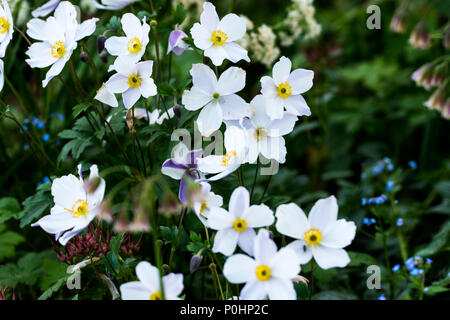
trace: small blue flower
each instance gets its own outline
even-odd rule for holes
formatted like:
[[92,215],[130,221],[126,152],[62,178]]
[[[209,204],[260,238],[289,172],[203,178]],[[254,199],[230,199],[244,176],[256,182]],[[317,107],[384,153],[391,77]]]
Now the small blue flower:
[[430,265],[432,264],[433,260],[429,258],[427,258],[425,259],[427,264]]
[[26,142],[23,146],[24,151],[25,150],[28,150],[29,148],[29,146]]
[[60,114],[62,113],[58,114],[58,118],[61,120],[64,120],[65,118],[64,114]]
[[411,275],[413,276],[417,276],[423,274],[423,269],[415,268],[413,268],[410,272]]
[[426,292],[430,291],[429,290],[429,287],[425,287],[423,291]]
[[45,133],[42,138],[44,142],[48,142],[50,138],[50,135],[47,133]]
[[396,224],[396,225],[400,227],[401,225],[402,227],[404,223],[404,219],[402,218],[398,218]]
[[24,130],[27,131],[28,131],[28,126],[27,125],[23,125]]
[[407,268],[408,269],[410,270],[414,268],[416,264],[415,260],[411,257],[409,258],[405,261],[405,264]]
[[386,186],[385,188],[387,192],[389,192],[393,190],[394,186],[394,182],[390,180],[386,182]]
[[394,203],[397,204],[400,202],[398,200],[394,200]]
[[45,122],[43,121],[38,121],[36,127],[37,125],[38,129],[42,129],[41,130],[45,127]]
[[390,158],[386,157],[383,159],[384,162],[388,164],[392,162],[392,160]]
[[363,197],[362,199],[361,197],[361,205],[364,206],[367,204],[367,198]]
[[43,184],[44,183],[50,182],[50,181],[49,177],[45,176],[43,180]]
[[28,124],[30,120],[27,118],[25,118],[24,121],[25,124]]
[[417,163],[414,161],[409,161],[408,164],[411,168],[415,170],[416,168],[417,170]]
[[363,224],[367,225],[368,226],[371,224],[370,219],[366,217],[366,218],[363,219]]
[[394,165],[391,163],[390,162],[387,166],[388,171],[393,171],[394,169]]
[[376,299],[379,300],[386,300],[385,294],[383,294],[381,295]]
[[371,224],[375,224],[376,223],[376,219],[375,218],[371,218],[370,221]]
[[395,272],[399,271],[401,267],[399,264],[397,264],[393,266],[392,271]]

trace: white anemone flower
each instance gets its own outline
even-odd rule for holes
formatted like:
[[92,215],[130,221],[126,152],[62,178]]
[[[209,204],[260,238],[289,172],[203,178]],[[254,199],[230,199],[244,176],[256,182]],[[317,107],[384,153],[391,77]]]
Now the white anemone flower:
[[254,240],[254,258],[241,254],[236,254],[228,258],[224,265],[224,275],[229,282],[235,284],[246,283],[240,293],[240,299],[245,300],[261,300],[268,297],[271,300],[296,300],[296,294],[292,279],[296,277],[300,271],[298,257],[292,249],[286,247],[282,248],[278,251],[275,242],[270,238],[267,230],[261,229],[258,233]]
[[300,116],[306,115],[307,116],[311,115],[310,109],[301,94],[307,91],[312,87],[313,83],[314,72],[312,70],[300,69],[296,69],[291,72],[292,63],[289,59],[283,56],[274,66],[272,72],[273,77],[265,76],[261,78],[261,83],[262,87],[261,91],[267,101],[267,112],[271,119],[279,119],[283,117],[283,110],[285,109],[289,112],[295,115]]
[[246,72],[242,69],[237,67],[231,67],[224,71],[218,79],[212,69],[206,65],[200,63],[193,65],[190,71],[192,78],[193,85],[191,89],[184,91],[182,98],[182,102],[187,110],[194,111],[202,109],[196,121],[200,132],[203,136],[209,136],[215,131],[219,129],[223,120],[238,120],[252,115],[254,111],[249,104],[235,93],[241,90],[245,87]]
[[103,199],[105,190],[105,181],[98,176],[98,169],[96,165],[91,166],[89,180],[100,179],[98,186],[94,192],[90,193],[86,191],[85,184],[81,172],[81,165],[79,165],[79,178],[72,174],[55,179],[52,184],[51,191],[55,205],[51,209],[50,214],[43,217],[31,226],[39,226],[48,233],[55,234],[56,239],[64,246],[73,237],[85,229],[101,210],[101,203]]
[[93,3],[94,7],[98,9],[106,10],[110,10],[114,11],[115,10],[119,10],[131,4],[142,0],[101,0],[99,4],[99,2],[94,0]]
[[276,215],[277,219],[276,226],[277,231],[287,236],[298,239],[287,246],[294,250],[299,256],[301,264],[306,264],[313,257],[319,266],[323,269],[327,269],[335,267],[345,267],[350,261],[348,254],[343,248],[349,245],[355,237],[356,227],[354,222],[348,222],[344,219],[337,219],[338,213],[338,205],[335,197],[331,196],[325,199],[318,200],[312,208],[307,219],[304,212],[294,203],[287,204],[279,206],[276,211]]
[[155,96],[157,93],[157,89],[152,78],[151,78],[153,63],[151,60],[137,63],[130,57],[123,57],[119,56],[114,63],[114,69],[118,72],[111,76],[109,80],[105,83],[105,87],[112,93],[121,93],[122,95],[124,106],[128,109],[132,108],[134,104],[138,101],[141,96],[147,98],[151,96]]
[[221,207],[223,204],[223,199],[220,195],[216,195],[215,193],[211,191],[211,185],[206,182],[200,182],[200,194],[195,197],[193,204],[193,210],[204,226],[208,227],[207,220],[211,208],[216,207]]
[[[122,284],[120,287],[121,296],[122,300],[163,300],[162,290],[160,286],[160,274],[159,269],[147,262],[143,261],[136,265],[136,274],[139,281],[134,281]],[[162,277],[164,292],[164,296],[165,300],[182,300],[179,297],[184,287],[183,282],[183,275],[180,274],[171,273]]]
[[6,0],[2,0],[2,6],[0,6],[0,58],[3,58],[5,56],[6,50],[13,36],[14,28],[14,22],[12,17],[10,8]]
[[215,235],[213,247],[213,252],[219,252],[228,256],[234,253],[237,244],[246,253],[253,256],[253,241],[256,234],[254,228],[259,228],[269,226],[273,224],[274,218],[272,210],[264,204],[250,206],[249,192],[243,187],[238,187],[233,191],[229,202],[228,211],[222,208],[215,207],[210,210],[207,221],[209,228],[219,231]]
[[103,103],[112,107],[118,107],[118,102],[115,96],[111,91],[107,89],[104,82],[101,87],[97,92],[96,96],[93,98]]
[[150,112],[147,110],[143,108],[135,108],[134,113],[134,117],[137,119],[147,119],[149,124],[151,125],[158,124],[156,125],[161,125],[165,120],[173,118],[175,115],[174,107],[170,107],[172,108],[167,109],[167,113],[165,110],[155,109],[154,110]]
[[247,141],[245,131],[235,126],[228,126],[224,135],[224,143],[226,151],[225,155],[211,155],[198,159],[198,167],[200,171],[210,174],[217,174],[206,179],[209,181],[215,181],[223,178],[238,169],[242,163],[246,160],[248,147],[247,146]]
[[127,13],[122,16],[121,23],[125,36],[112,36],[105,41],[105,47],[109,54],[116,56],[128,56],[133,58],[136,62],[140,60],[144,54],[146,47],[149,42],[149,37],[150,27],[146,22],[146,18],[144,17],[141,25],[141,21],[133,14]]
[[90,35],[95,31],[97,18],[88,19],[79,25],[77,21],[77,13],[75,8],[69,1],[63,1],[57,7],[53,16],[48,17],[46,21],[36,18],[30,20],[27,24],[27,34],[32,38],[42,42],[36,42],[31,45],[26,53],[29,58],[25,61],[33,68],[43,68],[51,66],[42,83],[43,87],[46,87],[49,81],[60,73],[76,48],[78,41]]
[[293,130],[298,117],[287,112],[283,112],[282,118],[280,119],[271,120],[268,114],[267,115],[266,101],[262,95],[256,95],[250,103],[250,105],[255,109],[255,115],[252,117],[243,119],[241,123],[246,130],[248,142],[248,153],[247,160],[249,163],[253,163],[257,160],[259,153],[267,159],[273,159],[280,163],[284,163],[286,160],[286,153],[287,153],[283,136],[289,133]]
[[190,31],[192,35],[195,44],[199,49],[204,50],[204,55],[210,58],[214,65],[220,66],[225,58],[235,63],[242,59],[250,63],[250,60],[246,50],[235,42],[240,39],[245,35],[246,29],[246,20],[232,13],[226,15],[220,21],[214,5],[209,2],[205,2],[203,6],[204,10],[200,17],[200,23],[195,23]]

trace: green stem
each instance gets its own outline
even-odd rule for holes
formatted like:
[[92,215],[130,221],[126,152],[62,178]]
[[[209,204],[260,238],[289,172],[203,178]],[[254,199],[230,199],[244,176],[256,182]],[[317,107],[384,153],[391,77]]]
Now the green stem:
[[264,198],[265,195],[267,191],[271,181],[272,177],[272,175],[269,175],[269,177],[267,181],[262,195],[259,202],[260,204]]
[[187,210],[187,207],[182,208],[182,209],[178,225],[177,234],[176,238],[172,243],[171,252],[169,257],[169,261],[168,266],[169,264],[169,270],[172,270],[172,262],[174,254],[176,250],[176,247],[178,243],[179,238],[181,234],[182,223]]
[[254,178],[251,190],[250,197],[250,201],[252,200],[253,196],[254,189],[256,184],[259,168],[259,163],[258,158],[256,162],[256,167],[255,171]]

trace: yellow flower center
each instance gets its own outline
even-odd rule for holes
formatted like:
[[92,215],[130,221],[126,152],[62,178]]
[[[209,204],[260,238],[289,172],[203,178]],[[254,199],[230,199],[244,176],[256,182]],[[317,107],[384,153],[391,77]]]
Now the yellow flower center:
[[283,82],[279,84],[277,88],[277,92],[280,97],[284,99],[288,98],[292,93],[291,85],[290,84],[286,82]]
[[127,81],[128,84],[130,88],[137,88],[141,85],[141,81],[142,81],[138,74],[133,74],[131,75],[130,75]]
[[219,30],[215,30],[217,31],[213,31],[211,36],[211,40],[215,45],[219,46],[224,45],[228,38],[227,34]]
[[64,43],[61,41],[56,41],[54,45],[52,46],[51,51],[51,55],[55,58],[59,58],[63,56],[66,52]]
[[66,208],[64,209],[72,213],[75,218],[85,215],[88,213],[88,207],[87,209],[88,203],[84,200],[77,200],[72,207],[72,209],[68,209]]
[[4,17],[2,17],[4,16],[0,17],[0,32],[1,34],[5,33],[9,30],[10,26],[10,24],[8,20]]
[[236,219],[233,224],[234,229],[239,232],[244,232],[247,228],[247,223],[245,219]]
[[150,295],[149,300],[163,300],[162,295],[160,291],[156,291]]
[[255,140],[259,142],[260,141],[267,138],[268,134],[267,130],[263,127],[257,127],[253,133]]
[[134,37],[128,41],[128,51],[131,53],[136,53],[140,51],[141,51],[142,47],[140,40],[136,37]]
[[234,151],[230,151],[226,153],[222,158],[222,165],[226,167],[228,166],[230,160],[235,156],[236,156],[236,152]]
[[315,246],[321,243],[322,236],[321,232],[318,229],[314,228],[312,228],[305,232],[304,236],[304,240],[309,247],[311,246]]
[[200,211],[200,213],[203,213],[207,208],[207,203],[205,199],[201,204]]
[[271,277],[271,269],[266,265],[262,264],[258,266],[257,266],[255,271],[256,277],[258,280],[262,281],[266,281],[270,279]]

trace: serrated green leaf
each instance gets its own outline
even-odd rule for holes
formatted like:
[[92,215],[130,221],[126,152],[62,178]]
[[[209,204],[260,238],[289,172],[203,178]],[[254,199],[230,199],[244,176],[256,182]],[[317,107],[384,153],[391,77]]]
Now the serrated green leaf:
[[77,116],[83,112],[87,111],[91,106],[91,104],[87,102],[83,103],[81,103],[73,107],[73,111],[72,112],[73,118],[77,118]]
[[21,218],[20,223],[21,228],[30,224],[36,219],[40,218],[43,213],[53,204],[52,198],[50,192],[51,184],[49,183],[44,184],[46,185],[42,185],[38,188],[38,192],[34,195],[27,198],[22,204],[24,208],[25,215]]

